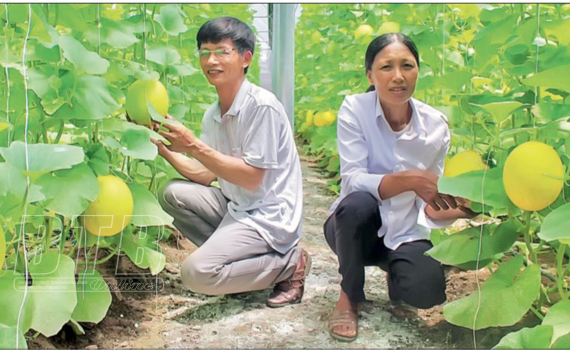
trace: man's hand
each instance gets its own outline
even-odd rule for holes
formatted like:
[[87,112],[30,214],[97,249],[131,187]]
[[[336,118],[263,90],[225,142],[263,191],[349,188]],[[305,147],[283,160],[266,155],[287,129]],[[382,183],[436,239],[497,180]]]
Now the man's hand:
[[[159,124],[151,119],[151,124],[150,128],[155,131],[158,130]],[[137,125],[139,125],[136,121],[132,120],[128,114],[127,112],[125,113],[126,119],[127,121],[133,123]],[[143,126],[145,126],[144,124]],[[146,127],[148,127],[147,125]]]
[[[175,125],[166,123],[162,125],[169,130],[167,131],[159,130],[157,131],[160,135],[164,137],[170,142],[170,146],[165,146],[169,151],[183,153],[187,153],[192,154],[196,147],[198,140],[192,131],[180,124]],[[172,117],[167,115],[166,118],[167,119],[175,120]],[[155,125],[156,129],[159,128]]]
[[166,159],[168,159],[168,158],[173,152],[169,150],[167,146],[160,140],[157,140],[153,138],[150,138],[150,141],[157,146],[159,155]]

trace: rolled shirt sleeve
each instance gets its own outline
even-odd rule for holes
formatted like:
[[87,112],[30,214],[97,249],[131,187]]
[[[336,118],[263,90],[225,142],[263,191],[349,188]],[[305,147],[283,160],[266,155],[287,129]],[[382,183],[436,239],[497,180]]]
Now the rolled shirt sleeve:
[[[435,229],[444,228],[453,224],[456,220],[438,220],[428,217],[425,211],[427,204],[418,196],[416,200],[416,205],[418,209],[418,219],[417,223],[422,226],[426,227],[430,229]],[[443,175],[445,159],[449,150],[450,144],[450,134],[447,128],[444,138],[444,145],[441,150],[437,155],[437,157],[433,164],[428,170],[429,171],[438,175],[438,177],[444,176]]]
[[248,122],[243,143],[243,154],[242,159],[248,164],[259,168],[268,169],[275,169],[279,167],[278,158],[278,152],[281,123],[280,113],[272,107],[263,105],[256,108]]
[[350,101],[346,98],[338,112],[337,133],[337,144],[340,160],[341,176],[347,193],[359,191],[364,191],[371,194],[381,203],[382,201],[379,194],[378,188],[385,174],[370,174],[368,171],[368,157],[369,153],[368,149],[369,145],[362,132],[357,120],[353,114]]

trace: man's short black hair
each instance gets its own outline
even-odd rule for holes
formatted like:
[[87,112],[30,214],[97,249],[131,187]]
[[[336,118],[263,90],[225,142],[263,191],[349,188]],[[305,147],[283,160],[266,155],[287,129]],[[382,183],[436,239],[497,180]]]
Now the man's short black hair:
[[[210,42],[214,44],[228,38],[233,41],[241,55],[248,51],[254,52],[256,40],[255,35],[249,26],[238,19],[231,17],[219,17],[209,21],[202,25],[197,34],[196,40],[198,49],[200,49],[202,44]],[[244,71],[246,74],[249,67],[245,67]]]

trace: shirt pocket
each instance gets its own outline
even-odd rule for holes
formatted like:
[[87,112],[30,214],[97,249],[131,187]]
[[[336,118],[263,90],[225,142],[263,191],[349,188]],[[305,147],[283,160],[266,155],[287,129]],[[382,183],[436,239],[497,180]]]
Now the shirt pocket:
[[243,150],[242,147],[231,147],[231,156],[234,157],[238,158],[242,158],[243,154]]

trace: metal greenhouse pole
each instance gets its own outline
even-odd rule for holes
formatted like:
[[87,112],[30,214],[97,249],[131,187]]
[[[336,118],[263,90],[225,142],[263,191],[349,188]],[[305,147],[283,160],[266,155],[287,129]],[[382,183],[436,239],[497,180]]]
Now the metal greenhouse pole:
[[295,11],[298,4],[270,4],[270,25],[272,21],[270,40],[272,49],[271,57],[272,79],[272,91],[284,106],[292,126],[294,121],[294,82],[295,72],[294,68],[295,58]]

